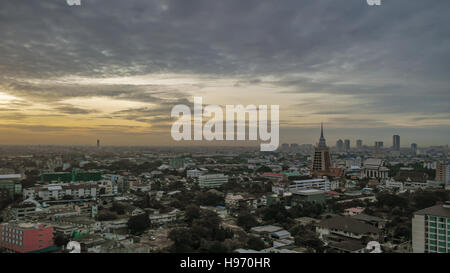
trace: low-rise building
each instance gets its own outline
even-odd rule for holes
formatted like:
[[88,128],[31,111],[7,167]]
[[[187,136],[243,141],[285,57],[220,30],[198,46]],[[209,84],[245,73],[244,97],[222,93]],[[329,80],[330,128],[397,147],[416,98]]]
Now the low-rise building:
[[199,184],[200,188],[214,188],[219,187],[228,182],[228,176],[223,174],[204,174],[206,175],[201,175],[199,178]]
[[336,235],[354,239],[361,239],[365,237],[371,238],[377,240],[381,231],[378,228],[373,226],[356,220],[350,217],[336,216],[328,219],[325,219],[318,223],[316,227],[316,231],[319,235],[320,238],[325,238],[331,235]]
[[32,198],[34,199],[38,197],[42,200],[61,200],[69,197],[73,199],[77,199],[96,198],[98,194],[98,186],[96,182],[86,182],[82,183],[70,183],[54,185],[49,185],[29,188],[25,190],[23,194],[25,198]]
[[245,200],[244,199],[242,195],[236,194],[238,195],[227,195],[225,198],[225,204],[227,208],[231,209],[235,209],[239,207],[241,201]]
[[353,216],[358,215],[364,212],[365,208],[359,207],[352,207],[354,208],[350,208],[344,209],[344,215]]
[[361,213],[353,216],[352,217],[353,219],[369,224],[374,226],[378,228],[379,229],[384,229],[388,221],[382,218],[370,215],[364,214],[365,213]]
[[267,204],[267,200],[266,196],[262,195],[263,196],[259,196],[248,194],[238,194],[234,195],[230,194],[225,197],[225,204],[228,210],[229,209],[237,209],[243,206],[244,206],[251,209],[255,209],[266,206]]
[[326,201],[326,196],[325,191],[316,189],[307,189],[303,190],[297,190],[292,192],[292,194],[291,205],[294,206],[302,202],[310,202],[320,204],[324,204]]
[[197,169],[192,169],[194,170],[187,170],[186,173],[186,177],[189,178],[197,178],[203,174],[205,172]]
[[36,208],[37,207],[33,204],[22,204],[20,205],[16,205],[12,206],[9,210],[9,213],[12,219],[17,220],[23,220],[28,217],[37,213]]
[[331,189],[331,185],[329,180],[324,178],[320,179],[316,179],[298,180],[293,181],[288,187],[290,192],[293,192],[301,190],[313,189],[317,189],[325,191],[330,191]]
[[184,216],[184,212],[180,211],[177,209],[174,210],[168,213],[159,214],[155,214],[149,215],[149,218],[152,225],[161,225],[174,223],[182,220]]
[[288,179],[286,175],[282,173],[266,172],[265,174],[264,172],[262,176],[271,180],[280,181]]
[[372,158],[368,159],[364,162],[361,174],[362,179],[363,178],[368,178],[385,179],[389,178],[389,170],[385,165],[385,164],[384,160],[380,159],[379,159]]
[[271,233],[271,237],[277,239],[286,239],[291,237],[291,234],[286,230],[281,230]]

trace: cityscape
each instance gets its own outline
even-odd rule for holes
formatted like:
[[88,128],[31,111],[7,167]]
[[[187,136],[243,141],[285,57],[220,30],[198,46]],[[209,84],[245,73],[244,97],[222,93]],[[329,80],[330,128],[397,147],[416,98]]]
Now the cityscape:
[[[450,165],[447,159],[450,151],[448,145],[421,147],[414,143],[409,147],[401,146],[400,135],[394,135],[391,148],[378,141],[369,146],[358,140],[354,146],[349,140],[339,139],[334,147],[328,147],[323,124],[316,144],[283,144],[275,152],[262,152],[256,147],[181,147],[177,148],[127,147],[102,146],[100,138],[93,146],[32,146],[2,147],[0,183],[1,210],[2,214],[0,245],[5,252],[69,252],[68,243],[79,243],[81,253],[152,253],[156,252],[261,253],[364,253],[376,251],[391,253],[450,253],[450,202]],[[369,242],[375,243],[376,248],[368,248]]]
[[[104,253],[143,254],[147,257],[170,257],[165,268],[217,270],[231,266],[262,271],[277,268],[280,255],[298,263],[296,254],[368,254],[450,253],[450,30],[450,1],[284,0],[276,3],[270,0],[107,0],[51,0],[29,1],[1,0],[0,10],[0,255],[39,253],[43,256]],[[220,255],[230,255],[238,260],[219,260]],[[238,257],[249,257],[242,266]],[[162,263],[163,259],[155,258],[151,262]]]

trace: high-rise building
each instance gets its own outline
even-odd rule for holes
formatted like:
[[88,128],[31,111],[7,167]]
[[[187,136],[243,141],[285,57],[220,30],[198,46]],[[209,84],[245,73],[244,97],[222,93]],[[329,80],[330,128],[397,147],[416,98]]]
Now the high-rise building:
[[362,140],[358,139],[357,141],[356,139],[356,146],[359,151],[362,147],[362,142],[363,144]]
[[53,233],[54,229],[53,226],[45,226],[41,224],[27,223],[5,223],[0,225],[0,247],[12,252],[20,253],[43,252],[54,250]]
[[412,143],[411,146],[411,153],[414,155],[418,154],[417,153],[417,147],[418,147],[416,143]]
[[21,176],[22,178],[21,174],[4,174],[0,175],[0,189],[2,193],[0,197],[0,201],[3,201],[3,199],[10,198],[14,198],[15,195],[21,195],[22,193],[22,185],[20,182]]
[[290,150],[294,152],[300,151],[299,150],[299,145],[295,143],[294,143],[290,145]]
[[400,150],[400,136],[398,135],[393,135],[393,150],[398,151]]
[[338,151],[339,152],[343,152],[344,148],[344,143],[340,138],[336,143],[336,147]]
[[331,164],[329,149],[326,145],[326,141],[323,134],[323,126],[321,123],[321,134],[318,145],[315,148],[313,161],[312,172],[313,175],[319,177],[326,175],[328,175],[330,170]]
[[412,221],[412,243],[413,253],[450,253],[450,232],[448,228],[450,224],[450,202],[447,201],[446,203],[437,205],[415,212]]
[[97,148],[100,148],[100,141],[101,140],[97,139]]
[[350,140],[349,139],[345,139],[344,141],[345,147],[345,151],[348,152],[350,151]]
[[384,144],[382,141],[375,141],[374,148],[374,152],[378,157],[382,152]]
[[383,144],[385,144],[381,141],[375,141],[374,147],[376,148],[374,149],[382,149],[383,148]]
[[283,143],[281,146],[281,150],[284,152],[288,152],[289,151],[289,147],[290,147],[288,143]]
[[447,188],[449,188],[450,186],[450,164],[447,162],[442,162],[438,161],[436,165],[436,181],[438,181]]
[[446,190],[450,190],[450,165],[447,165],[445,171],[445,184],[444,182],[445,188]]

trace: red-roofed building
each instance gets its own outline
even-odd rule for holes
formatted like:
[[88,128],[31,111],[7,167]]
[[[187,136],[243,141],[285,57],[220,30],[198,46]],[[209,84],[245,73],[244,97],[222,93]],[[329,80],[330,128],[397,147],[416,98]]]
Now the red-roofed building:
[[364,212],[365,208],[360,207],[357,207],[353,208],[348,208],[344,210],[344,215],[355,216],[353,215],[358,215]]
[[340,194],[338,192],[334,191],[328,191],[327,190],[326,195],[332,198],[339,198]]

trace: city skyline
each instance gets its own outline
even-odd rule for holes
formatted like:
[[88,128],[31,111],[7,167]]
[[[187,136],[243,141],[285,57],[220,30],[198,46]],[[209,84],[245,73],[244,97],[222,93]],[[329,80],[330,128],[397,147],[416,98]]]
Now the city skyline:
[[[395,146],[395,140],[392,140],[392,145],[390,145],[386,142],[379,139],[371,143],[367,143],[356,136],[351,139],[346,138],[346,139],[339,138],[334,145],[321,144],[321,141],[325,142],[323,123],[321,123],[319,141],[309,143],[289,142],[280,142],[277,150],[282,150],[287,148],[291,145],[296,145],[298,149],[302,145],[323,146],[335,148],[340,152],[347,152],[351,150],[363,148],[376,148],[378,142],[382,144],[382,149],[393,150],[397,150]],[[256,147],[259,145],[259,141],[250,141],[247,140],[243,141],[230,142],[210,141],[197,141],[191,145],[175,145],[178,147],[201,147],[205,146],[214,147]],[[94,146],[100,149],[100,139],[96,139],[96,143],[80,144],[66,144],[62,145],[52,144],[16,144],[12,146],[48,146],[87,146],[85,147]],[[438,144],[426,146],[420,146],[414,142],[413,142],[402,145],[400,144],[399,149],[413,149],[414,145],[414,150],[435,147],[449,146],[444,144],[445,145]],[[130,147],[134,146],[139,147],[172,147],[173,145],[113,145],[101,145],[107,147]],[[393,135],[392,138],[398,137],[402,139],[400,135]],[[0,146],[5,146],[5,144],[0,144]],[[349,141],[348,144],[345,142]],[[386,143],[389,145],[384,145]]]

